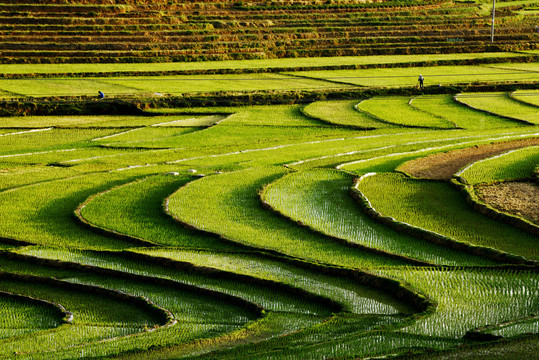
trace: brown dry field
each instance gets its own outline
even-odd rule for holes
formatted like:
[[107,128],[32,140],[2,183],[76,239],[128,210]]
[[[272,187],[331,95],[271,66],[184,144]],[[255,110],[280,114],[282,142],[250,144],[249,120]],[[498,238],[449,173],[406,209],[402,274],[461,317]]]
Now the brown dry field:
[[467,165],[476,161],[500,154],[513,149],[523,148],[528,146],[539,145],[539,138],[524,139],[490,144],[468,148],[455,150],[443,153],[435,154],[425,157],[409,161],[400,166],[398,170],[418,178],[438,180],[450,180],[454,174]]
[[504,182],[490,185],[480,186],[475,189],[477,194],[483,202],[487,203],[499,210],[528,219],[539,225],[539,186],[531,182]]

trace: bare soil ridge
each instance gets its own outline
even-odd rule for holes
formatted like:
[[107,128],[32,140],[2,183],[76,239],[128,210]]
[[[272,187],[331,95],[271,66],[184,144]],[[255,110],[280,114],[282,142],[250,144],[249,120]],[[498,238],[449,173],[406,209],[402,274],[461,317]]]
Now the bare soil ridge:
[[450,152],[440,153],[409,161],[400,166],[398,170],[414,177],[425,179],[449,181],[458,171],[468,164],[490,157],[501,154],[507,151],[520,148],[537,145],[539,144],[539,138],[524,139],[490,144],[481,146],[476,146],[468,148],[449,151]]

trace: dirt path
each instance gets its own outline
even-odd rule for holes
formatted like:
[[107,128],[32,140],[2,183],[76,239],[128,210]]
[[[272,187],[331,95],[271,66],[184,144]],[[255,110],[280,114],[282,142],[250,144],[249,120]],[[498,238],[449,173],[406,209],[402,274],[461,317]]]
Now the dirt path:
[[526,218],[539,225],[539,185],[531,182],[506,182],[490,185],[480,186],[476,188],[477,195],[485,202],[500,210],[508,213]]
[[412,176],[425,179],[450,180],[454,174],[467,165],[476,161],[500,154],[510,150],[531,146],[539,144],[539,138],[531,138],[527,139],[517,140],[477,146],[469,148],[455,150],[443,153],[435,154],[422,158],[412,160],[403,164],[397,169]]

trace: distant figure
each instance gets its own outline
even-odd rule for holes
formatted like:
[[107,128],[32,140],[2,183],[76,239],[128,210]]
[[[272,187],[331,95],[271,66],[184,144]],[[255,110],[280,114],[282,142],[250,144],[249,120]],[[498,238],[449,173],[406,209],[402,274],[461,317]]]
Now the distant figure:
[[98,91],[98,98],[101,99],[105,98],[105,96],[103,92],[102,91]]
[[424,85],[423,87],[424,83],[424,79],[422,75],[420,74],[418,79],[419,83],[419,88],[422,89],[423,89]]

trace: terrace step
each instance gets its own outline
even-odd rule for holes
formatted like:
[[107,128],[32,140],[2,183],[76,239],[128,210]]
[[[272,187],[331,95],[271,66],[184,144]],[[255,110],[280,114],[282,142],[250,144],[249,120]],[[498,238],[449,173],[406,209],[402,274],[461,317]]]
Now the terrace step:
[[[385,54],[409,52],[408,45],[423,53],[442,51],[449,48],[453,51],[462,51],[447,43],[458,41],[466,51],[486,50],[489,31],[489,16],[480,14],[475,4],[458,4],[447,1],[388,1],[376,3],[343,2],[328,4],[305,1],[301,3],[282,4],[262,2],[245,4],[232,1],[203,2],[145,1],[124,0],[114,4],[104,1],[79,0],[75,5],[58,0],[25,1],[7,0],[0,2],[0,49],[4,58],[1,62],[20,61],[13,58],[27,57],[27,61],[57,58],[76,61],[88,56],[111,59],[115,57],[172,57],[176,60],[195,60],[199,57],[217,57],[221,59],[246,58],[260,56],[266,57],[295,56]],[[500,11],[496,45],[502,47],[524,49],[537,47],[537,36],[533,19],[529,17],[517,18],[509,10]]]

